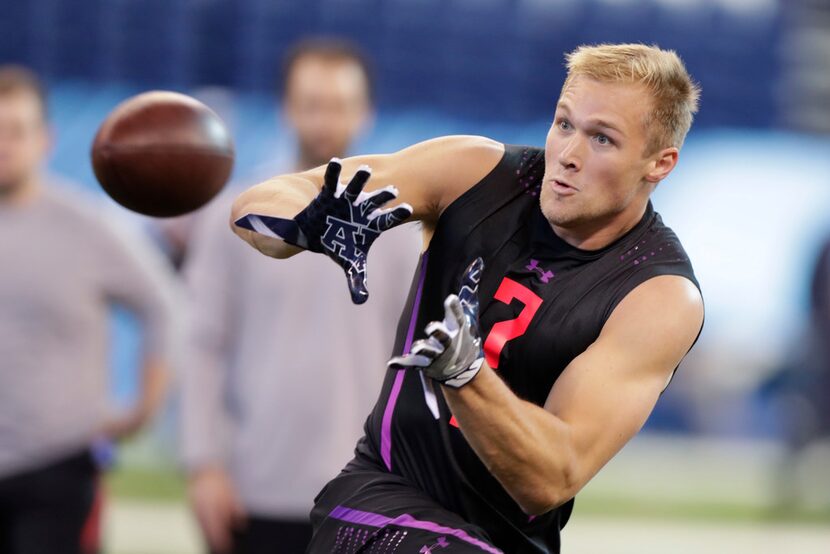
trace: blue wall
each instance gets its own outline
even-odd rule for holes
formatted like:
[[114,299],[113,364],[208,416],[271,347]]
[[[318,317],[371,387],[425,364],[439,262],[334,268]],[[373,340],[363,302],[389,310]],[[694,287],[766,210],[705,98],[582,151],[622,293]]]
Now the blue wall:
[[292,42],[309,34],[335,34],[355,39],[375,58],[382,105],[392,107],[430,106],[468,117],[526,120],[548,115],[564,78],[563,53],[582,43],[637,41],[676,49],[705,91],[699,125],[767,126],[776,121],[775,82],[779,71],[778,48],[783,15],[774,0],[752,3],[724,0],[669,2],[662,0],[80,0],[5,0],[0,21],[0,61],[26,62],[54,81],[79,78],[96,82],[117,82],[143,87],[188,88],[205,84],[224,85],[245,91],[271,91],[281,56]]

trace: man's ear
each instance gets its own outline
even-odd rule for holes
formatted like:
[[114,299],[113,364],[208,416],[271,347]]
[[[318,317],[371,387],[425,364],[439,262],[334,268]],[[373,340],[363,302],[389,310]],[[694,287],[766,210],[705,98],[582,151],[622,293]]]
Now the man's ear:
[[644,177],[647,182],[656,184],[665,178],[673,170],[677,163],[680,150],[676,147],[668,147],[659,151],[652,156],[648,166],[648,171]]

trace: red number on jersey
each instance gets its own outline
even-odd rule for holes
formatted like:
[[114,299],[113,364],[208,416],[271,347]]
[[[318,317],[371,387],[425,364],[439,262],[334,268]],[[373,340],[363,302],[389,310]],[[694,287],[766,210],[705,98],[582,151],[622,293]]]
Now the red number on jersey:
[[502,350],[507,342],[524,334],[536,312],[544,301],[533,292],[519,283],[505,276],[494,296],[495,299],[509,305],[513,299],[518,299],[524,304],[524,308],[516,318],[494,324],[484,344],[485,359],[490,367],[497,368]]
[[[543,301],[539,296],[519,283],[505,276],[494,296],[495,299],[509,305],[513,299],[518,299],[524,304],[524,308],[516,318],[494,324],[484,343],[485,359],[490,367],[497,369],[501,352],[507,342],[524,334]],[[449,423],[455,427],[459,427],[457,420],[453,414]]]

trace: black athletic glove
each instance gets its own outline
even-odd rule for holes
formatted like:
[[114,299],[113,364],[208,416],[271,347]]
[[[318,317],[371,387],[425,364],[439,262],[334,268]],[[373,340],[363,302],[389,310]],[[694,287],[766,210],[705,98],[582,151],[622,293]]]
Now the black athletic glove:
[[402,223],[412,214],[412,207],[405,203],[389,209],[381,209],[389,202],[398,197],[398,191],[392,184],[371,193],[364,193],[363,189],[371,174],[369,166],[361,166],[346,186],[338,182],[342,167],[340,159],[332,158],[327,167],[322,190],[309,205],[293,219],[287,219],[255,214],[246,215],[236,221],[236,225],[268,236],[275,237],[302,248],[327,255],[345,270],[352,301],[356,304],[363,304],[368,298],[366,264],[369,248],[381,233]]
[[425,329],[428,337],[414,343],[409,353],[392,359],[388,362],[388,366],[418,369],[422,370],[428,376],[447,386],[459,388],[468,383],[479,371],[484,359],[484,354],[478,326],[478,287],[484,264],[482,258],[477,258],[466,268],[458,295],[452,294],[444,300],[445,316],[443,321],[434,321],[428,324]]

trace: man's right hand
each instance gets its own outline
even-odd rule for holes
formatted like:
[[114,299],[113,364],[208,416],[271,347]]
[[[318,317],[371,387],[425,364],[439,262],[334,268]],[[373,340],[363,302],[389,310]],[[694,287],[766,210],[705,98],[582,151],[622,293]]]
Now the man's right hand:
[[[428,245],[443,210],[497,167],[505,152],[505,145],[492,140],[473,136],[451,136],[425,141],[391,154],[352,157],[300,173],[279,176],[255,185],[238,196],[231,211],[232,229],[240,238],[265,255],[280,259],[289,258],[304,249],[324,251],[346,271],[353,301],[360,304],[367,299],[365,266],[367,249],[378,233],[406,219],[419,220],[423,225],[424,244]],[[369,180],[367,166],[372,168],[372,181],[383,184],[394,183],[395,187],[376,188]],[[390,209],[376,209],[394,199],[402,203]],[[352,179],[345,185],[339,182],[341,170]],[[329,226],[328,214],[337,217]],[[365,193],[364,184],[371,190]]]
[[245,514],[229,476],[224,470],[218,467],[209,467],[193,471],[189,476],[188,489],[189,501],[211,551],[219,553],[230,553],[233,545],[232,531],[245,525]]
[[369,166],[361,166],[347,184],[340,183],[342,164],[339,159],[332,159],[327,166],[322,189],[309,205],[292,219],[249,213],[234,222],[239,227],[281,240],[307,250],[325,254],[342,268],[346,275],[352,300],[356,304],[363,304],[368,298],[366,267],[369,249],[380,234],[404,222],[412,214],[413,208],[405,203],[384,210],[385,205],[398,197],[398,191],[392,184],[370,193],[362,191],[371,175]]

